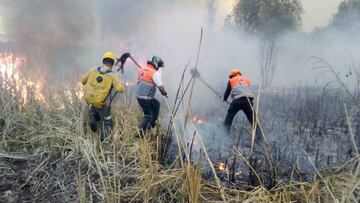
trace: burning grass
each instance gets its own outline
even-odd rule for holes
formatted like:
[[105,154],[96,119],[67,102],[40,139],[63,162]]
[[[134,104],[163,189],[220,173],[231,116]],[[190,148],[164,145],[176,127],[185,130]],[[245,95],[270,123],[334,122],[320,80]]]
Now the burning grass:
[[[219,201],[242,202],[358,202],[360,194],[360,156],[354,143],[355,154],[342,166],[334,170],[317,169],[314,163],[310,160],[316,170],[310,181],[301,181],[294,176],[299,175],[296,167],[289,171],[291,177],[287,179],[276,176],[275,185],[269,189],[262,181],[256,186],[231,181],[221,181],[222,173],[230,180],[234,158],[219,163],[210,156],[205,142],[201,141],[202,134],[197,130],[194,135],[198,138],[192,143],[201,149],[199,161],[192,159],[188,147],[181,143],[184,136],[182,132],[174,129],[181,148],[172,162],[164,162],[161,155],[164,133],[161,126],[153,131],[144,139],[136,139],[137,127],[141,114],[136,104],[131,103],[131,98],[123,96],[115,103],[112,109],[115,126],[112,136],[104,143],[100,145],[98,136],[89,131],[87,125],[86,107],[81,99],[81,91],[78,93],[73,90],[49,93],[46,89],[41,90],[42,99],[37,99],[36,92],[28,95],[26,104],[21,100],[24,89],[29,92],[35,91],[31,85],[16,89],[17,80],[9,80],[6,84],[15,83],[11,88],[2,86],[0,93],[0,131],[2,136],[0,146],[0,202],[21,202],[25,201],[38,202],[215,202]],[[206,121],[198,116],[193,116],[187,122],[195,128]],[[235,154],[244,163],[250,165],[250,161],[236,147]],[[347,123],[350,135],[355,136],[349,119]],[[261,179],[261,172],[254,169],[253,173]],[[243,171],[235,171],[235,175],[248,175]],[[211,179],[205,177],[209,167]],[[205,160],[206,164],[201,164],[200,160]]]

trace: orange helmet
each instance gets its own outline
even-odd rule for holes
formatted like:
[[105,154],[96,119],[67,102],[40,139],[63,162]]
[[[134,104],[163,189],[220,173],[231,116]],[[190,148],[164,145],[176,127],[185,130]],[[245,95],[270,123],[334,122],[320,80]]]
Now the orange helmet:
[[234,77],[238,75],[241,75],[241,73],[239,69],[235,68],[236,69],[232,69],[229,75],[230,78]]

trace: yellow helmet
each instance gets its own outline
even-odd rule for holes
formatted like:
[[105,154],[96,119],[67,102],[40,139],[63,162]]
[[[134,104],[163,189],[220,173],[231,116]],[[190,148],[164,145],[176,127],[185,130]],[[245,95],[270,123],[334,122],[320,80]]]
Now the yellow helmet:
[[230,78],[235,77],[237,75],[241,75],[241,73],[239,69],[235,68],[236,69],[232,69],[229,75]]
[[116,58],[115,54],[109,51],[110,52],[106,52],[103,56],[103,60],[107,58],[112,59],[114,62],[116,59]]

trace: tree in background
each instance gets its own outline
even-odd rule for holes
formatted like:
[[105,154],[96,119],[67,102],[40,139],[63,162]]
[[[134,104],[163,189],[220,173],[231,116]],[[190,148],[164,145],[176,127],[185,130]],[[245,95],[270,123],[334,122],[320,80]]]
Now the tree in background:
[[355,32],[360,32],[360,0],[345,0],[339,5],[338,10],[338,12],[334,15],[332,21],[330,25],[334,27],[338,28],[344,31]]
[[207,0],[207,4],[208,16],[208,20],[210,25],[213,26],[215,22],[215,18],[218,7],[218,2],[215,0]]
[[301,23],[302,5],[300,0],[237,0],[234,6],[231,16],[234,27],[242,29],[251,34],[257,35],[261,40],[261,65],[262,85],[266,87],[271,84],[276,68],[275,45],[277,37],[287,31],[292,31],[297,29]]
[[234,19],[235,25],[251,33],[254,33],[266,38],[274,38],[286,31],[289,31],[297,29],[301,23],[301,16],[303,9],[300,0],[237,0],[234,7],[233,12]]

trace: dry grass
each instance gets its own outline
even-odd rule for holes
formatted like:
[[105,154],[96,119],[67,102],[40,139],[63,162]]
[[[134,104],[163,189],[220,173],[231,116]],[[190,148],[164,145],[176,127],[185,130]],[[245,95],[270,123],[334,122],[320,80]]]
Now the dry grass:
[[[189,150],[182,144],[177,157],[185,156],[170,166],[160,164],[158,160],[163,133],[161,128],[153,130],[146,139],[136,139],[137,125],[141,115],[136,104],[131,104],[127,98],[123,98],[112,107],[115,125],[112,137],[101,145],[97,136],[89,132],[86,122],[86,107],[79,99],[56,101],[49,94],[46,106],[34,99],[25,107],[21,107],[17,100],[1,89],[0,118],[5,124],[0,126],[1,134],[0,153],[0,202],[20,202],[24,201],[41,202],[219,202],[223,201],[232,202],[360,202],[360,159],[358,154],[341,168],[337,171],[323,171],[319,169],[312,182],[297,182],[292,180],[286,181],[278,180],[278,184],[273,189],[268,189],[263,185],[253,188],[249,187],[243,188],[233,185],[224,185],[217,177],[215,183],[202,179],[202,169],[198,163],[189,161]],[[175,130],[179,143],[183,143],[183,136],[179,131]],[[203,152],[206,156],[206,147],[201,143]],[[207,155],[208,164],[213,167],[210,159]],[[201,139],[201,135],[197,131],[196,135]],[[60,101],[64,108],[59,108]]]

